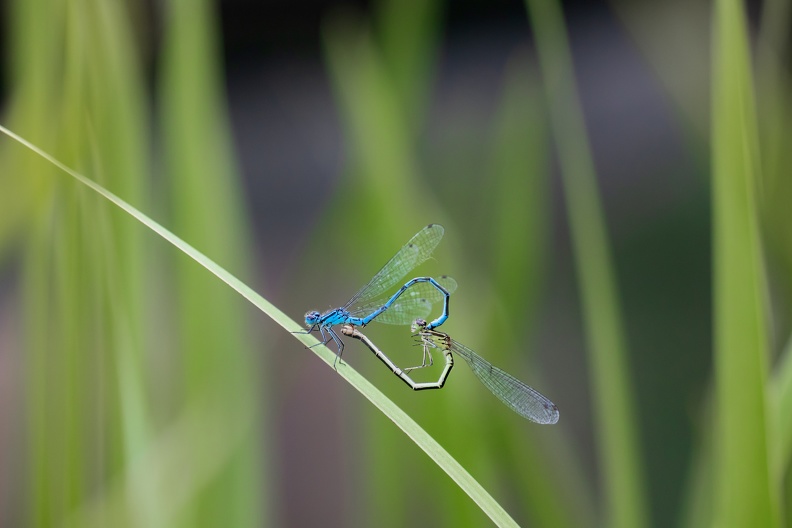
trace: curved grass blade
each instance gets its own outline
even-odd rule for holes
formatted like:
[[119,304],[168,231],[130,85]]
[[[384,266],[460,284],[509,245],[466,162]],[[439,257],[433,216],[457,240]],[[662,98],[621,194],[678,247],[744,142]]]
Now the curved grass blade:
[[[345,362],[339,359],[337,373],[364,396],[391,420],[433,460],[478,506],[498,526],[519,526],[493,498],[447,451],[399,407]],[[102,186],[68,167],[35,145],[0,125],[0,131],[51,163],[84,185],[114,204],[190,257],[239,293],[289,332],[298,340],[307,345],[315,345],[319,342],[313,335],[296,333],[303,328],[297,323],[241,281],[186,242],[131,205]],[[316,346],[310,349],[331,367],[336,359],[336,354],[324,346]]]

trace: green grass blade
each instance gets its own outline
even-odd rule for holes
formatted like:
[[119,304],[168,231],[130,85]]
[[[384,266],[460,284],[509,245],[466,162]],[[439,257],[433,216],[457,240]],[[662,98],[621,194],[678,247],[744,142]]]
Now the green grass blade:
[[[203,519],[194,522],[195,498],[203,496],[225,472],[227,467],[234,462],[237,452],[242,449],[255,424],[228,413],[223,394],[206,394],[206,399],[193,400],[152,439],[145,450],[135,457],[124,473],[108,480],[101,492],[89,497],[68,514],[63,525],[85,528],[101,528],[148,527],[158,525],[170,527],[192,522],[191,526],[215,525]],[[162,498],[156,505],[156,518],[152,518],[150,496]]]
[[[213,1],[171,0],[164,3],[167,9],[160,77],[160,116],[163,150],[163,165],[169,192],[165,193],[172,212],[173,229],[242,278],[249,276],[253,243],[248,232],[245,203],[230,143],[218,50],[222,47],[216,33]],[[166,260],[173,273],[175,312],[174,329],[183,352],[179,360],[184,375],[175,389],[188,407],[193,400],[203,401],[206,394],[213,394],[226,413],[244,423],[259,419],[259,427],[245,428],[246,436],[224,468],[208,486],[195,496],[186,511],[182,526],[193,526],[203,519],[221,519],[230,526],[258,526],[272,523],[271,491],[263,487],[263,476],[274,474],[261,461],[271,459],[266,402],[262,400],[260,386],[266,386],[269,369],[258,368],[256,359],[263,355],[254,345],[253,332],[243,304],[231,291],[214,281],[207,281],[203,270],[182,255],[172,252]]]
[[683,495],[683,503],[678,520],[678,525],[682,528],[695,528],[712,525],[712,518],[714,494],[714,472],[716,455],[714,447],[715,443],[714,418],[710,401],[698,414],[700,418],[697,422],[696,433],[696,455],[689,467]]
[[47,371],[48,359],[47,351],[51,348],[53,339],[51,332],[41,332],[42,321],[47,321],[46,310],[50,300],[51,280],[51,256],[49,215],[41,215],[32,223],[25,253],[26,266],[23,273],[24,316],[25,332],[27,336],[28,368],[25,378],[26,396],[29,410],[26,415],[26,439],[31,461],[26,484],[26,494],[27,526],[51,526],[58,514],[53,509],[48,483],[52,482],[51,469],[47,454],[52,452],[48,399],[50,380],[40,374]]
[[606,499],[606,524],[613,527],[638,528],[647,523],[646,496],[636,422],[636,413],[633,407],[634,395],[631,387],[615,277],[595,173],[575,86],[572,63],[561,8],[558,2],[543,0],[525,0],[536,37],[537,48],[549,107],[551,125],[559,153],[588,343],[591,377],[593,390],[594,422],[597,426],[597,442]]
[[[35,235],[26,240],[31,261],[25,262],[26,348],[26,372],[32,391],[27,410],[33,417],[24,435],[33,447],[25,452],[30,462],[27,519],[32,526],[52,525],[92,495],[98,482],[119,471],[125,456],[135,449],[145,425],[145,405],[140,390],[127,390],[127,405],[143,412],[123,415],[115,380],[132,389],[140,389],[140,378],[134,379],[135,362],[128,362],[122,377],[116,369],[119,357],[128,360],[145,348],[131,345],[140,341],[120,338],[121,328],[129,328],[133,336],[140,336],[141,309],[139,287],[143,283],[140,246],[141,230],[130,234],[116,220],[124,215],[87,189],[52,178],[51,165],[41,171],[41,159],[17,148],[3,178],[21,183],[2,197],[19,202],[10,209],[24,214],[24,221],[34,224]],[[11,120],[42,144],[48,144],[72,163],[91,167],[109,185],[140,201],[139,164],[146,164],[141,123],[142,94],[122,8],[114,4],[87,10],[86,1],[65,4],[37,1],[14,3],[15,48],[24,59],[18,64]]]
[[712,104],[714,312],[716,403],[715,524],[719,526],[778,526],[778,506],[772,498],[768,462],[765,389],[766,375],[767,336],[764,289],[765,281],[761,258],[756,202],[756,189],[759,173],[759,157],[756,118],[743,4],[735,0],[720,0],[715,3],[713,47]]
[[785,348],[779,365],[775,372],[771,381],[769,399],[771,414],[769,418],[775,425],[773,429],[775,441],[770,444],[773,448],[771,452],[772,472],[773,481],[776,485],[780,485],[792,457],[792,339],[790,339]]
[[437,0],[388,0],[377,3],[376,23],[378,38],[384,62],[388,65],[388,73],[395,88],[393,92],[400,102],[407,116],[405,120],[413,135],[419,133],[426,115],[426,106],[430,92],[429,85],[433,78],[431,72],[436,60],[443,3]]
[[[412,208],[416,213],[421,211],[425,197],[412,191],[420,180],[413,145],[405,112],[390,80],[390,76],[384,59],[360,21],[350,15],[337,15],[327,22],[324,33],[325,61],[343,119],[344,131],[351,144],[351,162],[357,199],[355,218],[367,214],[387,220],[389,216],[385,214],[395,203]],[[391,225],[385,224],[385,232],[398,229],[395,220]]]
[[[400,233],[404,218],[409,217],[417,223],[437,222],[440,215],[430,187],[424,185],[413,130],[424,123],[415,121],[425,113],[416,109],[426,97],[426,87],[422,80],[412,79],[420,59],[410,55],[414,53],[430,56],[434,50],[418,50],[416,42],[401,50],[394,50],[396,34],[382,35],[386,50],[377,45],[377,35],[370,34],[367,21],[348,13],[335,15],[326,22],[324,30],[325,61],[349,145],[349,169],[339,189],[355,189],[355,207],[351,209],[346,192],[336,203],[337,213],[323,224],[330,226],[356,224],[356,234],[366,240],[385,241]],[[381,457],[381,451],[397,451],[403,441],[372,418],[363,424],[359,471],[370,485],[362,491],[362,523],[396,527],[410,523],[414,513],[401,506],[415,499],[408,483],[419,468],[412,467],[395,457]],[[441,494],[434,507],[444,512],[444,522],[457,526],[477,513],[467,510],[476,508],[458,494]],[[439,423],[442,411],[438,406],[422,406],[411,413],[420,423]],[[423,485],[429,490],[442,485],[438,472],[422,472]],[[420,8],[410,16],[428,16],[427,6],[416,6]],[[376,224],[358,221],[364,217],[381,219]],[[400,10],[404,5],[394,4],[384,9]],[[356,263],[366,263],[362,253]],[[383,511],[393,512],[381,520]],[[416,21],[419,27],[428,23]]]
[[[355,388],[390,419],[456,482],[463,491],[499,526],[516,526],[514,520],[468,472],[409,416],[345,362],[338,361],[338,374]],[[299,325],[241,281],[177,236],[122,199],[95,182],[73,170],[39,148],[0,125],[0,131],[23,145],[68,174],[83,185],[91,189],[124,211],[201,265],[244,297],[288,331],[293,332],[301,330]],[[336,355],[326,347],[317,346],[310,349],[329,365],[333,365]],[[309,346],[319,341],[311,334],[293,334],[296,339]]]
[[[528,353],[526,344],[534,341],[536,322],[548,276],[549,194],[547,121],[541,105],[541,88],[527,52],[519,52],[510,59],[503,84],[503,92],[495,120],[490,184],[490,207],[494,214],[492,233],[492,279],[498,302],[485,326],[492,330],[486,340],[488,359],[501,366]],[[521,462],[511,467],[516,476],[513,493],[519,495],[527,517],[542,527],[580,526],[595,516],[594,501],[579,468],[578,456],[561,434],[556,435],[551,454],[548,446],[539,442],[540,438],[514,434],[502,434],[496,450],[508,459]],[[518,365],[527,365],[525,372],[537,372],[534,360],[522,360]],[[494,425],[508,430],[514,420]]]

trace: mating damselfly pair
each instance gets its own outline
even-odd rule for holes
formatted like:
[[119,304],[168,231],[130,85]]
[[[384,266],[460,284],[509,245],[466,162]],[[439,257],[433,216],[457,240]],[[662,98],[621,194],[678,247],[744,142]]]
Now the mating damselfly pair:
[[[444,228],[438,224],[430,224],[422,229],[389,260],[381,270],[344,305],[324,312],[310,311],[305,314],[306,332],[319,331],[322,337],[321,345],[333,340],[337,347],[337,360],[343,352],[344,344],[332,327],[342,325],[342,334],[356,338],[362,342],[401,379],[415,390],[442,388],[453,366],[453,354],[457,354],[466,361],[477,378],[501,401],[523,417],[540,424],[555,424],[559,418],[558,409],[549,399],[504,371],[494,366],[470,349],[437,330],[449,317],[450,295],[456,290],[457,284],[453,278],[444,275],[437,278],[417,277],[409,280],[391,295],[386,294],[399,283],[414,269],[429,258],[444,234]],[[423,349],[423,363],[414,367],[400,368],[356,327],[364,327],[373,321],[401,325],[411,325],[411,332],[418,340]],[[432,365],[432,350],[442,351],[446,362],[437,382],[417,383],[409,375],[410,371]],[[433,304],[442,300],[443,304],[441,315],[430,322],[426,321]]]

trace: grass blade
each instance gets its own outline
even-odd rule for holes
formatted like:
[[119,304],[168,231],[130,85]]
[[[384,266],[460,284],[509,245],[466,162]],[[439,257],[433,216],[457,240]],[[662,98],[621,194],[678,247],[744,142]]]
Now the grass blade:
[[714,313],[716,404],[715,524],[722,526],[778,526],[777,506],[772,499],[768,463],[765,390],[766,376],[767,337],[763,271],[761,258],[755,193],[759,171],[758,142],[754,100],[746,34],[746,22],[741,3],[734,0],[721,0],[715,3],[714,20],[712,102]]
[[769,397],[772,411],[770,418],[775,425],[774,430],[776,440],[771,444],[774,448],[771,454],[773,482],[778,485],[782,484],[782,480],[792,458],[792,338],[787,344],[771,381]]
[[[513,519],[471,475],[409,416],[345,362],[338,361],[338,373],[390,419],[457,483],[462,490],[499,526],[517,526]],[[201,265],[244,297],[288,331],[293,332],[301,330],[299,325],[241,281],[180,238],[116,195],[95,182],[70,168],[28,141],[0,125],[0,131],[34,152],[68,174],[83,185],[91,189],[124,211]],[[310,349],[331,367],[335,359],[335,354],[324,346],[317,346]],[[292,334],[305,345],[316,345],[317,339],[311,334]]]
[[[236,274],[245,278],[251,261],[249,250],[253,245],[248,232],[240,181],[231,150],[222,83],[222,74],[217,53],[221,46],[217,39],[212,2],[173,0],[165,3],[167,10],[160,89],[164,168],[170,188],[167,194],[173,215],[173,228]],[[256,359],[262,356],[253,344],[252,332],[244,307],[230,290],[213,281],[207,281],[203,271],[181,255],[172,252],[167,261],[173,271],[176,309],[175,329],[184,352],[180,359],[184,375],[177,397],[186,402],[203,401],[207,394],[215,395],[216,403],[226,409],[226,415],[246,424],[267,416],[259,385],[266,385],[267,370],[257,368]],[[272,523],[271,506],[266,499],[272,495],[264,486],[262,475],[272,475],[261,462],[270,459],[267,424],[272,421],[264,419],[258,427],[244,427],[245,434],[222,472],[191,501],[186,525],[194,525],[201,519],[223,519],[229,526],[258,526]]]
[[542,0],[525,0],[536,36],[537,47],[549,106],[551,125],[559,153],[583,310],[589,353],[598,448],[607,506],[605,523],[610,526],[633,528],[645,526],[647,519],[646,496],[631,385],[613,264],[596,182],[596,177],[575,86],[572,63],[561,8],[558,2]]

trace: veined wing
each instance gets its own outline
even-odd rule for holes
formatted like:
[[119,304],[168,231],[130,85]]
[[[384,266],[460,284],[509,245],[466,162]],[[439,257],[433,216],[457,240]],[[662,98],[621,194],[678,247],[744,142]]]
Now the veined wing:
[[364,286],[345,304],[344,308],[348,308],[357,302],[369,305],[369,300],[379,297],[398,283],[412,270],[429,258],[444,234],[444,228],[438,224],[430,224],[421,230],[397,252],[369,282]]
[[433,304],[424,298],[414,298],[412,299],[407,299],[401,302],[396,302],[374,320],[381,323],[397,325],[409,325],[416,319],[427,319],[432,310]]
[[451,339],[451,350],[466,360],[473,372],[484,385],[498,398],[506,405],[522,416],[537,423],[544,424],[555,424],[559,418],[558,408],[550,400],[534,389],[485,360],[469,348]]
[[[420,282],[412,285],[386,310],[374,320],[386,324],[409,325],[416,319],[426,319],[431,311],[433,304],[444,301],[445,295],[429,282]],[[386,296],[350,311],[350,315],[358,317],[365,317],[381,307],[389,300],[391,296]],[[445,275],[435,279],[450,295],[457,289],[457,282],[451,277]]]

